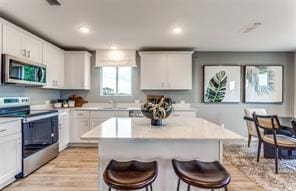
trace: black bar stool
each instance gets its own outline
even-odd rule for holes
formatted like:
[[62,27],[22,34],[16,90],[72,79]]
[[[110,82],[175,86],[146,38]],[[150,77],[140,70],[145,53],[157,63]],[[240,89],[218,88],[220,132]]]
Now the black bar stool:
[[178,182],[177,191],[179,191],[180,185],[180,180],[181,180],[187,184],[187,191],[190,191],[190,186],[192,186],[205,189],[209,189],[213,190],[216,189],[225,188],[225,191],[227,191],[227,186],[230,182],[231,178],[230,174],[227,171],[218,161],[212,162],[204,162],[196,160],[188,161],[180,161],[173,159],[172,162],[173,167],[175,172],[179,178]]
[[104,172],[103,177],[105,182],[108,186],[110,191],[111,189],[122,190],[137,190],[141,189],[146,188],[146,191],[148,191],[148,187],[150,187],[150,190],[153,191],[152,184],[156,178],[158,173],[157,161],[149,162],[144,162],[134,161],[122,162],[111,160]]

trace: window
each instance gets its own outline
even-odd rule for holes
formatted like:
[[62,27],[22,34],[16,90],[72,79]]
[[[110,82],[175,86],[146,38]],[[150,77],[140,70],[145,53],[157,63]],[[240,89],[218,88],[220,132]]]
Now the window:
[[131,94],[132,83],[131,78],[132,68],[130,67],[102,67],[101,70],[101,95],[104,96],[130,96]]

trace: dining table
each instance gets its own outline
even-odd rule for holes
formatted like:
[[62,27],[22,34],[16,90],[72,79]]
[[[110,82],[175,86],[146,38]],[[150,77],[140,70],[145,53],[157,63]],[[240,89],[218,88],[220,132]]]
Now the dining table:
[[[279,116],[280,127],[278,131],[277,129],[277,133],[282,134],[287,136],[292,137],[296,139],[296,129],[294,129],[291,122],[296,119],[295,117],[285,116]],[[263,142],[263,154],[264,158],[274,158],[275,156],[275,148],[269,145],[270,144],[264,144]],[[280,158],[285,159],[296,159],[296,151],[293,152],[293,150],[281,150],[279,154],[280,154]],[[244,119],[250,121],[254,121],[253,118],[247,117],[245,115]],[[268,134],[272,132],[264,129],[264,134]]]

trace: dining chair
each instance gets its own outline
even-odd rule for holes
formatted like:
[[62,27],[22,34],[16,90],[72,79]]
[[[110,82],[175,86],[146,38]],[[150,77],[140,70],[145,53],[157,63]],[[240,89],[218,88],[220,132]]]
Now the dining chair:
[[294,134],[295,136],[296,132],[296,119],[293,119],[291,122],[293,128]]
[[247,108],[243,111],[245,112],[245,116],[251,119],[252,119],[252,120],[246,120],[247,127],[248,131],[248,147],[250,147],[251,140],[252,136],[254,137],[258,137],[257,132],[254,121],[253,121],[253,117],[254,116],[252,116],[255,111],[256,114],[263,115],[267,115],[266,109],[260,108]]
[[277,115],[258,115],[255,113],[253,113],[253,117],[255,124],[258,136],[258,145],[257,162],[259,162],[260,152],[262,143],[267,144],[273,147],[275,151],[275,171],[277,175],[278,173],[278,164],[279,150],[295,150],[296,148],[296,139],[287,136],[282,134],[278,134],[278,132],[277,132],[281,126]]

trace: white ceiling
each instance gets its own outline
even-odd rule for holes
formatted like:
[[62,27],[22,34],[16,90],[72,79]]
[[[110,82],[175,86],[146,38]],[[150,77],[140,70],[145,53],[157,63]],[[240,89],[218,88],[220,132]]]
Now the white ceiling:
[[[0,0],[0,13],[5,16],[25,26],[64,47],[84,47],[90,49],[110,48],[110,46],[116,44],[119,48],[138,49],[149,47],[191,47],[201,51],[296,51],[296,0],[59,0],[63,6],[59,7],[50,6],[43,0]],[[254,22],[262,22],[262,26],[249,33],[243,34],[240,30],[247,25]],[[171,27],[178,25],[184,27],[184,34],[176,36],[170,34]],[[77,30],[82,24],[91,27],[91,33],[87,35],[80,34]]]

